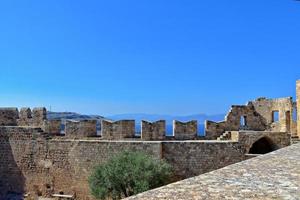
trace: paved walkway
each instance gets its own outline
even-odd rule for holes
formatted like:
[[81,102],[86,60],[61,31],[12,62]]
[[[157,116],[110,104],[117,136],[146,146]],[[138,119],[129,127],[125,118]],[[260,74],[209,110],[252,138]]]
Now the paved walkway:
[[271,153],[267,154],[232,165],[226,167],[212,172],[178,182],[156,189],[146,192],[127,199],[130,200],[157,200],[161,199],[166,200],[171,200],[175,199],[180,200],[223,200],[227,199],[234,200],[274,200],[300,200],[300,143],[276,151]]

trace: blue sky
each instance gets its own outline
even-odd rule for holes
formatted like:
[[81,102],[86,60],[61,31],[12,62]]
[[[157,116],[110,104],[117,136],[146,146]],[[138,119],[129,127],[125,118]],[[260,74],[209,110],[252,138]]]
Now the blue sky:
[[233,0],[229,1],[169,0],[114,0],[110,1],[92,0],[78,1],[80,0],[22,1],[11,0],[0,2],[0,106],[45,106],[56,111],[76,111],[81,113],[110,115],[120,113],[151,113],[184,115],[202,113],[213,114],[226,112],[230,104],[243,104],[248,100],[261,96],[273,97],[295,96],[295,81],[300,78],[300,2],[289,0],[257,0],[247,1]]

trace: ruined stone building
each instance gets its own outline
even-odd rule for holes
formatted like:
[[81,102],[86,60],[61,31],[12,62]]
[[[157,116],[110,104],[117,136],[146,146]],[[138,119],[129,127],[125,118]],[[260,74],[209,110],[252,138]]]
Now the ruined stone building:
[[[14,193],[48,197],[59,194],[69,195],[75,199],[91,200],[87,180],[94,166],[105,162],[113,155],[125,150],[142,151],[158,159],[164,159],[171,164],[174,172],[174,181],[196,176],[208,172],[291,145],[299,140],[300,131],[300,109],[300,81],[297,81],[296,88],[297,96],[295,103],[291,97],[272,99],[262,97],[243,105],[232,105],[224,120],[220,122],[206,121],[205,126],[206,133],[204,137],[198,135],[198,123],[204,123],[195,121],[185,122],[173,121],[173,136],[166,136],[166,123],[163,119],[155,122],[141,121],[141,135],[136,135],[135,128],[135,121],[130,119],[117,121],[101,120],[101,135],[97,134],[96,120],[84,120],[80,121],[68,120],[64,123],[60,120],[48,120],[46,108],[20,108],[0,108],[0,199],[4,199],[9,194]],[[60,127],[64,127],[63,132]]]

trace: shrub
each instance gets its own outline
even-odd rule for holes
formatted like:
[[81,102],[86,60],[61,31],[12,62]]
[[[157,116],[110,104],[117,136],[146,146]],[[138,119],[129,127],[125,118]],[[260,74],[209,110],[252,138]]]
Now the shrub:
[[89,182],[90,188],[92,195],[99,199],[105,199],[109,198],[114,199],[121,199],[122,197],[126,197],[158,187],[169,183],[171,175],[171,166],[164,161],[153,159],[153,158],[143,153],[137,152],[132,152],[126,151],[110,159],[109,161],[102,165],[97,166],[89,178]]

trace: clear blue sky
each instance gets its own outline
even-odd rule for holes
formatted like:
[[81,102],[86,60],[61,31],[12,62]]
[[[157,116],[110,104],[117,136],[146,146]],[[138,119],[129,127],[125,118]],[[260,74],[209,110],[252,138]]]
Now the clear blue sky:
[[248,100],[261,96],[274,97],[295,96],[295,81],[300,78],[300,2],[289,0],[254,0],[248,1],[234,0],[228,1],[220,0],[210,1],[188,0],[93,0],[50,0],[22,1],[9,0],[0,2],[0,106],[50,106],[57,111],[74,111],[90,114],[143,113],[176,114],[182,115],[202,113],[213,114],[226,112],[230,104],[243,104]]

